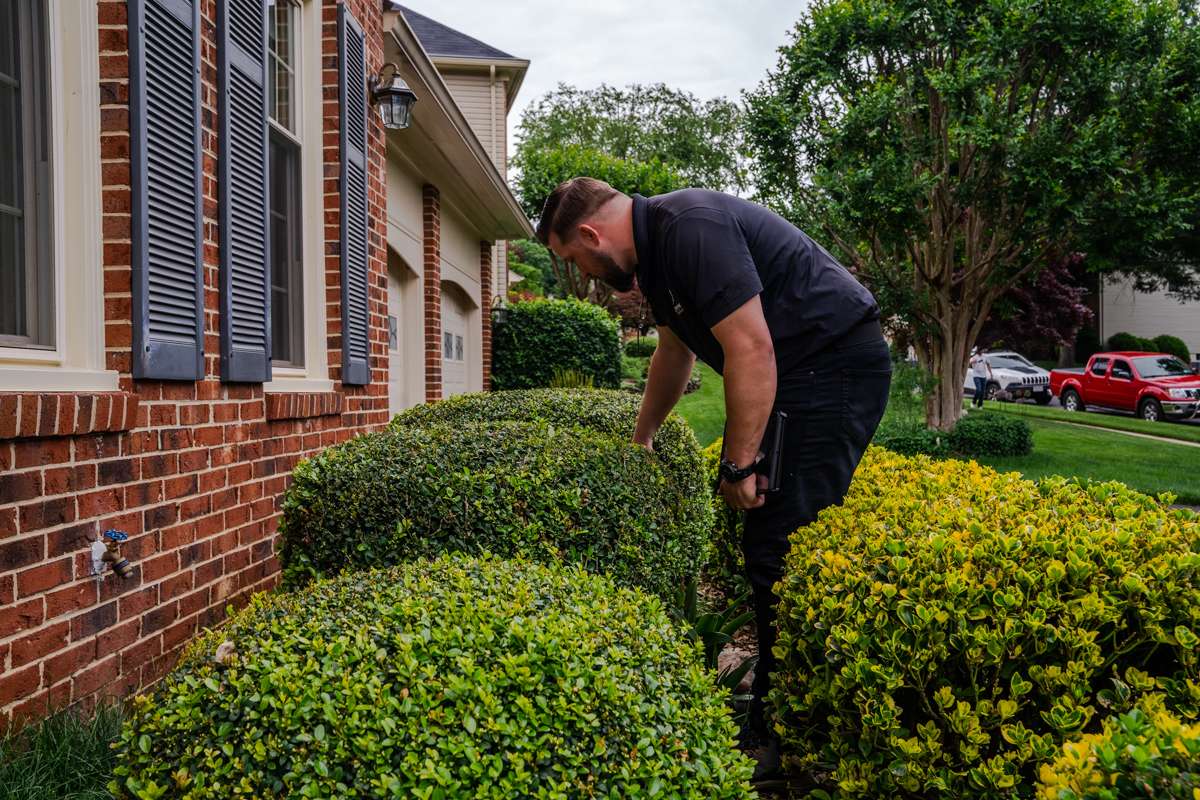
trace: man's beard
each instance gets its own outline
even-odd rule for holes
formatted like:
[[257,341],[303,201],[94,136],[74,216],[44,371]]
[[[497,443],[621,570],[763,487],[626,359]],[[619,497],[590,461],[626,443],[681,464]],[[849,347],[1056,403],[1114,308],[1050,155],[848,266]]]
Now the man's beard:
[[600,280],[618,292],[629,292],[633,287],[635,277],[632,270],[624,272],[611,257],[603,253],[595,253],[593,257],[601,271]]

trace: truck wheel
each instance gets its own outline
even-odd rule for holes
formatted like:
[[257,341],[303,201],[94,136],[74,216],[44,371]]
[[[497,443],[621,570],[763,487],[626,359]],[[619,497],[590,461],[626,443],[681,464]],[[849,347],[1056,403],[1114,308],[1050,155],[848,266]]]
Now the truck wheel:
[[1139,407],[1138,415],[1141,419],[1152,422],[1163,420],[1163,413],[1161,405],[1158,401],[1152,398],[1149,398],[1142,401]]
[[1036,403],[1040,406],[1046,406],[1052,401],[1052,394],[1048,392],[1037,394],[1035,396]]
[[1061,403],[1064,410],[1072,412],[1085,410],[1085,407],[1078,393],[1072,389],[1067,389],[1062,394],[1061,399]]
[[989,400],[994,400],[997,394],[1000,390],[1000,385],[995,382],[989,381],[986,386],[985,391],[985,397]]

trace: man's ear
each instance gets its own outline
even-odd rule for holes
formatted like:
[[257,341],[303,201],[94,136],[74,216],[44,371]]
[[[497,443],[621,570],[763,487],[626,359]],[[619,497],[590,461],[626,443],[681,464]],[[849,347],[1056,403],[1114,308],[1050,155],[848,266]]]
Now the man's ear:
[[581,224],[578,228],[578,235],[586,245],[592,248],[598,247],[600,242],[600,236],[598,230],[593,226],[589,224]]

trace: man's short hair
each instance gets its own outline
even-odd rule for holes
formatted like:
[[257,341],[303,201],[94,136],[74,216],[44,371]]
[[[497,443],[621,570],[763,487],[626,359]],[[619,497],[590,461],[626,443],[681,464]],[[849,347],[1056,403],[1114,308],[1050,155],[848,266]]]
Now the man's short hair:
[[565,243],[571,238],[568,234],[577,225],[588,218],[598,209],[619,193],[604,181],[588,177],[575,177],[559,184],[547,198],[538,221],[536,235],[541,242],[548,245],[552,233]]

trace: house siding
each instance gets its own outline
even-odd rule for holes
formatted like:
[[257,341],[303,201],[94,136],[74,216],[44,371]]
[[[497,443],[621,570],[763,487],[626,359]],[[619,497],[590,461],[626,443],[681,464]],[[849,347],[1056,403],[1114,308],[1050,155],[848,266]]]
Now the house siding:
[[1192,354],[1200,353],[1200,301],[1180,302],[1163,292],[1137,293],[1128,279],[1105,282],[1102,290],[1101,307],[1101,337],[1104,342],[1115,333],[1124,332],[1147,338],[1152,338],[1164,334],[1176,336],[1183,340]]
[[[336,2],[322,6],[322,49],[324,193],[313,204],[324,211],[326,352],[333,392],[274,392],[259,384],[222,384],[219,361],[216,1],[201,0],[201,142],[203,158],[204,379],[195,382],[132,379],[131,218],[128,26],[125,0],[101,0],[96,4],[100,46],[102,225],[105,363],[120,376],[117,393],[0,394],[0,719],[1,730],[70,703],[88,712],[100,698],[124,697],[157,681],[174,665],[183,646],[200,630],[217,625],[254,593],[276,585],[279,568],[275,550],[281,496],[295,463],[323,448],[386,424],[387,417],[386,228],[383,132],[374,114],[368,131],[369,301],[370,385],[352,388],[341,385],[341,304],[340,299]],[[91,577],[89,542],[111,527],[130,534],[121,551],[135,566],[131,579]],[[382,60],[381,16],[377,0],[344,0],[366,32],[367,70],[376,71]]]

